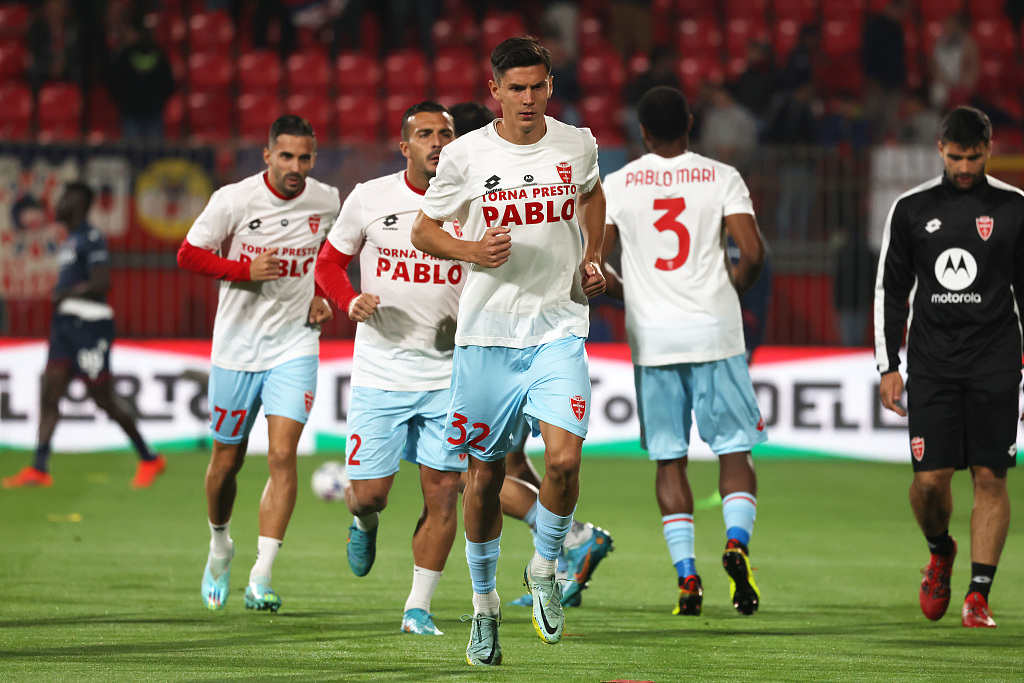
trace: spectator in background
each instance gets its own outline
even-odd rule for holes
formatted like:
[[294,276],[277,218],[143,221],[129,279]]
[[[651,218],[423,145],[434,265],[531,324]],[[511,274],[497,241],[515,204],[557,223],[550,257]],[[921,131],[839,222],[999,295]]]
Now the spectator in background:
[[832,245],[834,253],[834,302],[838,315],[840,341],[842,345],[850,347],[865,345],[865,331],[874,295],[874,281],[877,256],[873,254],[863,235],[863,231],[855,228],[838,231]]
[[[548,114],[570,125],[578,126],[582,125],[578,104],[582,94],[577,72],[577,62],[567,48],[559,34],[545,35],[544,42],[551,55],[551,74],[554,84],[548,110]],[[609,117],[614,114],[609,111]]]
[[579,60],[579,0],[545,0],[542,21],[545,32],[560,35],[562,46],[572,60]]
[[175,88],[171,66],[166,56],[155,43],[147,30],[139,22],[132,22],[125,31],[124,47],[114,58],[108,68],[106,83],[121,114],[122,131],[125,138],[159,139],[163,134],[163,110]]
[[980,60],[978,46],[969,34],[969,16],[964,13],[957,13],[946,18],[943,24],[943,32],[937,40],[933,50],[931,64],[931,104],[940,111],[969,103],[980,73]]
[[809,24],[802,27],[799,36],[798,41],[787,60],[779,81],[778,86],[784,89],[792,89],[814,81],[815,76],[826,58],[821,50],[821,35],[820,26]]
[[809,231],[810,215],[815,189],[814,161],[810,151],[818,144],[817,123],[813,108],[815,89],[808,72],[806,81],[793,89],[780,92],[776,95],[766,115],[762,141],[769,144],[783,147],[778,154],[778,202],[776,216],[776,235],[781,238],[806,239]]
[[728,86],[722,85],[712,85],[709,92],[709,101],[710,107],[707,111],[700,141],[707,155],[717,160],[735,167],[742,173],[756,148],[758,135],[756,120],[751,112],[742,105],[737,103]]
[[733,84],[731,90],[737,102],[745,107],[760,119],[766,112],[772,97],[777,91],[780,73],[775,65],[773,52],[769,44],[760,40],[749,43],[747,50],[747,67],[737,78]]
[[266,49],[270,43],[270,28],[273,23],[277,23],[279,35],[278,51],[282,59],[287,58],[295,48],[297,41],[297,30],[292,20],[291,13],[286,5],[285,0],[256,0],[255,10],[253,14],[253,47],[257,49]]
[[653,46],[653,38],[651,12],[651,0],[609,0],[608,9],[610,41],[622,59],[627,59],[636,53],[649,54]]
[[862,46],[865,81],[864,109],[867,120],[871,127],[872,140],[877,143],[896,136],[899,117],[899,106],[906,75],[905,60],[905,47],[902,23],[907,13],[906,0],[891,0],[880,12],[869,16],[864,25]]
[[495,114],[485,106],[476,102],[463,102],[451,106],[448,110],[454,121],[456,138],[483,127],[495,119]]
[[433,55],[432,29],[433,23],[439,14],[439,8],[437,0],[390,0],[388,4],[389,9],[388,32],[390,36],[390,49],[398,49],[408,46],[409,42],[407,34],[410,28],[414,29],[416,40],[424,52],[431,56]]
[[625,92],[626,105],[623,110],[624,125],[631,144],[636,150],[644,150],[644,144],[639,131],[639,121],[637,115],[637,104],[643,95],[652,88],[659,86],[666,86],[681,90],[682,85],[675,68],[677,55],[671,47],[665,46],[658,46],[651,51],[647,70],[639,74],[636,80],[626,85]]
[[902,103],[902,114],[897,139],[902,144],[920,146],[931,146],[935,144],[941,123],[941,117],[934,109],[929,106],[926,95],[921,90],[906,94]]
[[28,33],[28,41],[31,54],[31,64],[28,74],[29,83],[37,90],[48,81],[72,81],[80,84],[83,73],[83,61],[80,52],[80,30],[74,19],[69,3],[65,0],[44,0],[30,26]]

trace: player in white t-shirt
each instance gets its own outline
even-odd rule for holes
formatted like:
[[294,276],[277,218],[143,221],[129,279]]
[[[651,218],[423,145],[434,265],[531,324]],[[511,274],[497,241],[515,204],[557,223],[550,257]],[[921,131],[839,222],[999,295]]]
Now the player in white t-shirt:
[[[412,246],[441,258],[456,259],[470,264],[459,308],[450,404],[444,436],[446,453],[469,454],[469,480],[464,493],[464,522],[475,609],[466,659],[472,664],[495,665],[502,661],[498,636],[500,600],[494,589],[502,520],[499,496],[504,476],[504,457],[515,421],[524,412],[539,427],[545,443],[546,473],[540,489],[535,554],[523,577],[534,597],[533,622],[543,641],[558,643],[564,626],[560,584],[555,579],[556,558],[571,523],[578,495],[581,448],[588,426],[590,386],[584,341],[589,329],[588,298],[604,292],[601,249],[604,227],[604,197],[598,173],[596,142],[590,132],[566,125],[543,115],[551,93],[550,54],[532,37],[518,37],[505,40],[492,53],[491,95],[501,104],[503,118],[482,129],[467,134],[445,148],[412,230]],[[466,239],[458,240],[443,229],[444,221],[458,220]]]
[[[418,465],[424,506],[413,537],[413,586],[405,605],[401,630],[413,634],[442,635],[430,615],[430,603],[455,538],[460,473],[466,470],[465,458],[442,453],[441,440],[448,403],[456,315],[464,278],[464,264],[439,259],[412,248],[409,236],[421,199],[436,171],[440,150],[455,138],[454,124],[446,109],[434,101],[411,106],[402,118],[400,150],[407,159],[406,169],[356,186],[346,200],[316,265],[317,283],[352,320],[358,322],[354,346],[348,426],[346,503],[354,516],[346,546],[349,564],[356,576],[366,576],[374,563],[380,511],[384,509],[402,458]],[[345,270],[358,252],[362,293],[355,292]]]
[[[750,450],[767,437],[747,369],[739,297],[753,285],[763,268],[765,249],[745,183],[734,168],[687,150],[692,119],[685,97],[677,89],[661,86],[648,91],[637,105],[642,135],[649,153],[606,177],[608,226],[604,251],[608,255],[618,237],[622,244],[622,278],[609,269],[609,294],[625,299],[627,332],[635,370],[642,444],[657,463],[656,489],[665,538],[678,573],[680,594],[674,614],[699,615],[702,610],[702,585],[695,566],[692,492],[687,478],[688,440],[694,413],[701,438],[709,444],[720,462],[719,489],[728,536],[722,563],[730,578],[732,603],[741,614],[751,614],[758,609],[760,595],[749,566],[748,547],[756,511],[756,479]],[[726,254],[726,235],[731,236],[740,250],[739,262],[733,267]]]
[[308,177],[317,156],[313,127],[303,118],[291,115],[279,118],[271,127],[264,157],[268,170],[216,191],[189,231],[177,254],[180,267],[221,280],[219,302],[214,326],[209,396],[214,451],[205,477],[211,538],[210,550],[202,584],[202,599],[210,610],[222,610],[228,595],[231,559],[235,550],[228,530],[236,491],[236,476],[245,460],[249,431],[262,405],[269,429],[268,463],[270,475],[260,503],[258,551],[245,593],[246,608],[277,612],[282,601],[271,586],[272,564],[281,545],[296,500],[297,486],[296,459],[298,443],[315,397],[318,364],[320,324],[333,317],[327,300],[315,293],[314,264],[327,227],[333,223],[341,206],[338,190]]

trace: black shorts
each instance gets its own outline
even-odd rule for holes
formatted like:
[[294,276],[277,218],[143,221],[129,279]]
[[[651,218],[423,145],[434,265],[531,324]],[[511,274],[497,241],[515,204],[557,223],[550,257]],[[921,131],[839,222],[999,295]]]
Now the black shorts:
[[909,430],[913,471],[929,471],[948,468],[964,469],[971,465],[979,465],[998,470],[1015,466],[1018,412],[1021,372],[1000,374],[960,380],[915,376],[909,377],[907,383]]
[[110,350],[114,335],[114,323],[112,319],[88,321],[72,315],[58,315],[53,317],[50,334],[48,363],[61,363],[70,364],[77,374],[82,376],[87,381],[94,382],[110,373]]

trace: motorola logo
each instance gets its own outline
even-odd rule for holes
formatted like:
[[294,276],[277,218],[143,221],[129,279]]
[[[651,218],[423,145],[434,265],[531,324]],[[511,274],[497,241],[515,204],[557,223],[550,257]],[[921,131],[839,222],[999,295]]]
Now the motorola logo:
[[934,267],[937,280],[946,289],[952,291],[960,291],[966,289],[975,281],[978,270],[975,258],[966,250],[959,248],[951,248],[942,252],[937,259]]

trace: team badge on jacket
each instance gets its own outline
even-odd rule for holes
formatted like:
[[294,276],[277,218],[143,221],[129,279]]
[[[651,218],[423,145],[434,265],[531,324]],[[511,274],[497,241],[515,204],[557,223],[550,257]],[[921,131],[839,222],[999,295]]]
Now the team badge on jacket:
[[976,224],[977,230],[982,239],[986,241],[988,240],[992,232],[994,225],[994,219],[988,216],[976,217]]
[[572,179],[572,166],[567,162],[564,162],[557,164],[557,171],[563,183],[569,184]]
[[317,233],[320,225],[321,216],[317,214],[313,214],[308,218],[310,228],[312,233],[315,234]]
[[578,421],[582,421],[586,410],[586,401],[581,396],[577,395],[570,398],[570,402],[572,410]]
[[920,462],[923,458],[925,450],[925,442],[923,437],[913,437],[911,440],[911,445],[912,453],[915,459]]

